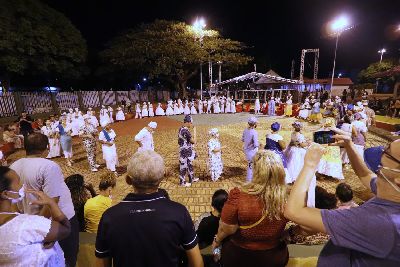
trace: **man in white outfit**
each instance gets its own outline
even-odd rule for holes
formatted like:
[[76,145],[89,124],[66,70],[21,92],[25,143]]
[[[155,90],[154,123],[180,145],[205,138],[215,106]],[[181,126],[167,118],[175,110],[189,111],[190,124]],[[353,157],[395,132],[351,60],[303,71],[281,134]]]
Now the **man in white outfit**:
[[147,126],[142,129],[135,137],[135,141],[137,142],[139,146],[138,151],[139,152],[146,150],[153,150],[154,152],[154,147],[153,134],[155,130],[157,127],[157,123],[155,122],[150,122]]

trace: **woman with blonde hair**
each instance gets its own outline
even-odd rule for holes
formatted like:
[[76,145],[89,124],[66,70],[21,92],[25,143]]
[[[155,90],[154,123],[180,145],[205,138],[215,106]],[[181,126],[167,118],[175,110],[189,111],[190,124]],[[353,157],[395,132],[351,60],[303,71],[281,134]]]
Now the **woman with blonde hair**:
[[218,232],[214,239],[213,250],[222,245],[222,263],[224,267],[257,266],[285,266],[288,261],[288,250],[286,244],[281,241],[287,221],[283,214],[287,196],[285,180],[285,173],[281,158],[277,154],[272,151],[266,150],[259,150],[253,159],[253,178],[251,182],[244,185],[240,188],[231,189],[228,199],[223,208]]

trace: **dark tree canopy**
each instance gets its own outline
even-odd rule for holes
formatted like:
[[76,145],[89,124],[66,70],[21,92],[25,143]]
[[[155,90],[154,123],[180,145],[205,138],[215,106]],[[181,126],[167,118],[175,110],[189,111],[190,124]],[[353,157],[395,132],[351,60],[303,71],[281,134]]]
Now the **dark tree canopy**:
[[87,56],[87,51],[86,42],[79,31],[62,13],[58,12],[37,0],[0,0],[0,70],[1,78],[5,80],[28,75],[32,77],[40,77],[47,80],[64,79],[74,80],[80,77],[84,69],[83,67]]
[[118,36],[110,42],[107,49],[100,54],[106,63],[122,69],[135,69],[147,74],[152,78],[162,79],[171,83],[179,90],[181,96],[186,97],[186,85],[188,81],[198,73],[200,62],[206,63],[210,60],[213,62],[222,61],[225,68],[234,67],[246,64],[253,59],[241,53],[246,47],[240,42],[221,37],[217,31],[207,30],[202,31],[203,35],[202,42],[200,45],[200,33],[185,23],[179,22],[160,20],[156,20],[155,22],[141,25],[135,29],[126,32]]
[[394,59],[387,59],[380,62],[376,62],[371,64],[365,69],[360,71],[359,75],[358,73],[358,78],[360,83],[375,83],[377,74],[391,69],[397,65],[396,60]]

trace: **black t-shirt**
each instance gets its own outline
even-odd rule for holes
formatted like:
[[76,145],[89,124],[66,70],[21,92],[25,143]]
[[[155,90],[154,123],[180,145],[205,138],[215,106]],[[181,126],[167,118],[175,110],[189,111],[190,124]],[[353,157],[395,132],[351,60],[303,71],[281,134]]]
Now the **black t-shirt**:
[[32,119],[28,116],[26,116],[25,120],[21,120],[22,118],[22,116],[21,115],[18,119],[20,126],[20,131],[22,132],[26,132],[31,133],[33,131],[32,124]]
[[189,250],[193,248],[197,245],[197,238],[191,218],[186,208],[182,205],[166,198],[162,192],[142,195],[134,194],[128,194],[126,198],[118,204],[105,211],[100,221],[96,241],[96,257],[101,258],[112,258],[115,267],[133,266],[138,267],[177,267],[179,260],[179,253],[184,249]]
[[210,216],[205,217],[200,221],[199,226],[197,230],[198,240],[200,249],[202,249],[212,244],[215,235],[216,235],[218,231],[219,223],[220,218],[215,216],[211,213]]

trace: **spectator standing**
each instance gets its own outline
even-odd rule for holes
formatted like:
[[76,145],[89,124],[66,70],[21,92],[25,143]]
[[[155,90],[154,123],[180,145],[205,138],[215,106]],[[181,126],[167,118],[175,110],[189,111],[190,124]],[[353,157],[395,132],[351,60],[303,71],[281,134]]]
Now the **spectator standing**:
[[86,228],[85,224],[84,215],[84,206],[87,200],[97,195],[94,189],[92,184],[84,184],[84,177],[80,174],[69,175],[65,180],[65,182],[69,189],[71,193],[72,202],[74,207],[75,214],[79,224],[79,231],[84,232]]
[[164,162],[160,155],[150,150],[135,153],[128,163],[126,182],[134,187],[134,193],[128,194],[122,202],[106,210],[102,216],[99,224],[96,241],[96,256],[98,260],[98,266],[111,266],[111,261],[114,267],[137,266],[166,267],[178,267],[181,246],[185,250],[191,267],[202,267],[203,263],[197,243],[197,238],[191,218],[188,211],[183,205],[167,199],[164,193],[158,191],[158,187],[164,176],[165,167]]
[[33,132],[32,123],[33,121],[31,117],[27,115],[27,113],[26,112],[22,112],[21,116],[18,119],[19,126],[20,130],[20,132],[24,137],[25,138],[30,134]]
[[[260,150],[254,157],[254,173],[252,182],[240,188],[235,188],[230,191],[228,199],[223,208],[221,218],[219,229],[212,246],[214,249],[222,244],[222,263],[224,267],[267,266],[286,266],[289,256],[287,247],[285,242],[281,242],[287,221],[283,215],[284,208],[287,197],[285,179],[285,173],[281,158],[274,152],[267,150]],[[224,241],[228,236],[230,237],[229,241]]]
[[84,212],[85,228],[86,232],[93,233],[97,233],[98,225],[102,215],[107,209],[111,207],[112,203],[112,192],[116,185],[116,179],[113,173],[110,172],[105,174],[100,177],[99,190],[99,195],[93,197],[87,200],[84,206]]
[[[46,152],[48,140],[45,135],[38,133],[34,133],[29,135],[25,142],[26,158],[19,159],[10,166],[18,175],[26,188],[30,188],[37,191],[43,191],[45,194],[54,199],[71,224],[71,232],[69,236],[59,242],[64,254],[67,266],[75,266],[79,247],[79,226],[72,201],[70,192],[65,182],[60,166],[56,163],[47,159],[43,158],[43,154]],[[26,194],[21,204],[20,208],[25,214],[36,215],[41,215],[49,218],[51,215],[48,206],[43,206],[39,204],[29,204],[36,201],[38,198],[31,194]]]
[[345,147],[354,171],[364,186],[372,191],[376,196],[363,204],[362,206],[344,210],[322,210],[306,207],[304,201],[308,186],[324,152],[324,148],[316,144],[312,145],[307,152],[305,164],[291,191],[285,211],[285,217],[311,230],[329,234],[331,239],[324,247],[318,259],[318,266],[324,267],[337,266],[382,266],[389,267],[400,266],[400,248],[399,244],[400,236],[400,180],[398,175],[400,162],[400,141],[394,141],[387,148],[379,147],[369,148],[365,153],[365,164],[351,141],[351,137],[341,130],[335,129],[338,134],[334,137]]

